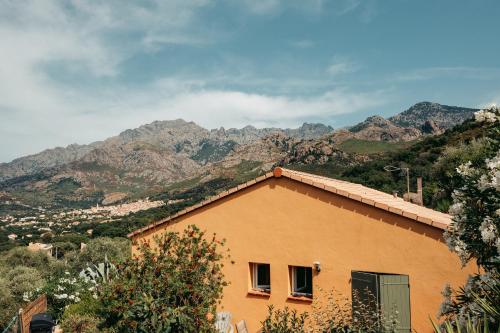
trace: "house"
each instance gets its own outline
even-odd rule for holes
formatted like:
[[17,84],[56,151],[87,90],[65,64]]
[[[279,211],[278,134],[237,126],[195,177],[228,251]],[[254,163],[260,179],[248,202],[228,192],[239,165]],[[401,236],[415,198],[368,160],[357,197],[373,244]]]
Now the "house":
[[135,231],[128,235],[135,243],[147,240],[168,230],[179,231],[191,224],[225,239],[234,263],[225,265],[224,273],[230,285],[225,288],[221,308],[232,313],[234,321],[245,320],[251,332],[256,332],[267,313],[267,305],[272,304],[279,308],[286,306],[302,311],[310,311],[312,303],[321,290],[333,290],[349,297],[353,289],[359,291],[368,288],[384,309],[397,307],[400,332],[432,332],[429,316],[435,316],[443,299],[441,293],[445,284],[460,285],[477,269],[472,265],[462,268],[458,257],[448,249],[443,239],[443,232],[451,222],[450,216],[361,185],[281,168],[277,168],[272,172],[229,190],[167,218]]
[[32,252],[36,252],[41,251],[45,252],[50,256],[52,256],[53,250],[53,245],[51,244],[47,244],[34,242],[30,242],[28,246],[28,250]]

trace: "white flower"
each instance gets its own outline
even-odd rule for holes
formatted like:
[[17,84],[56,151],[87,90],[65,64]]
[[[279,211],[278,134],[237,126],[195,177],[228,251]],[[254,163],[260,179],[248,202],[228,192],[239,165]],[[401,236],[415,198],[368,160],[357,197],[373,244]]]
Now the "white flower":
[[481,110],[474,113],[475,120],[478,122],[486,122],[493,123],[497,121],[498,120],[498,116],[495,113],[495,108],[492,108],[488,110]]
[[463,210],[463,205],[461,202],[457,202],[453,204],[452,204],[449,209],[449,214],[456,216],[461,214]]
[[463,164],[456,168],[456,170],[460,175],[465,176],[469,176],[472,174],[473,168],[471,168],[472,163],[471,162],[471,161],[466,162],[468,163]]
[[499,169],[500,167],[500,152],[498,152],[496,156],[490,159],[487,159],[486,162],[487,167],[491,170]]
[[28,302],[31,300],[32,293],[30,292],[24,292],[23,295],[23,301]]
[[491,178],[491,187],[495,188],[498,191],[500,191],[500,170],[494,172]]
[[478,188],[482,191],[483,191],[491,187],[490,181],[487,175],[483,174],[478,181]]
[[453,247],[454,252],[458,255],[464,265],[467,261],[469,257],[469,254],[466,248],[466,244],[462,240],[458,239],[454,242],[454,249]]
[[497,230],[496,226],[493,224],[493,220],[489,217],[486,217],[479,228],[483,241],[487,244],[494,242],[498,239]]

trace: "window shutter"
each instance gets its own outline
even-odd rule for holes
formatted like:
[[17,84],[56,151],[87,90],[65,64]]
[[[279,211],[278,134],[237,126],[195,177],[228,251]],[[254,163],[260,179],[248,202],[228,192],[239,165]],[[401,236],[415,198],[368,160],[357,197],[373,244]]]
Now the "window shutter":
[[352,297],[353,301],[352,305],[353,315],[354,316],[356,306],[359,306],[359,304],[355,304],[354,300],[356,295],[358,302],[366,305],[371,304],[372,308],[369,310],[374,312],[377,311],[377,305],[379,304],[378,283],[378,275],[373,273],[363,272],[354,272],[354,270],[351,274],[352,292]]
[[[387,319],[390,315],[395,316],[398,322],[397,328],[397,332],[411,332],[410,298],[409,287],[409,277],[406,275],[379,275],[380,287],[380,301],[381,309]],[[394,313],[396,309],[398,313]]]

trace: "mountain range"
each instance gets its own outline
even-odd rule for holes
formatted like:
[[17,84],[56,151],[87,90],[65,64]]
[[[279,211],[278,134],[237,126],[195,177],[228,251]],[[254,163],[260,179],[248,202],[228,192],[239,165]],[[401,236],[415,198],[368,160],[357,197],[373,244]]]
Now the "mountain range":
[[369,154],[346,150],[347,143],[358,142],[402,143],[417,140],[422,136],[438,134],[471,117],[475,109],[442,105],[428,102],[420,102],[403,112],[386,119],[380,116],[373,116],[350,128],[335,130],[328,125],[304,123],[301,127],[294,129],[266,128],[260,129],[250,126],[239,129],[206,129],[194,123],[180,119],[169,121],[158,121],[132,129],[126,130],[116,136],[86,145],[73,144],[63,148],[48,149],[37,154],[18,158],[9,163],[0,163],[0,192],[22,202],[52,207],[85,206],[97,203],[111,203],[113,198],[123,199],[146,196],[179,186],[185,187],[221,176],[243,180],[264,172],[279,163],[323,163],[334,160],[342,164],[355,164],[359,161],[370,158]]

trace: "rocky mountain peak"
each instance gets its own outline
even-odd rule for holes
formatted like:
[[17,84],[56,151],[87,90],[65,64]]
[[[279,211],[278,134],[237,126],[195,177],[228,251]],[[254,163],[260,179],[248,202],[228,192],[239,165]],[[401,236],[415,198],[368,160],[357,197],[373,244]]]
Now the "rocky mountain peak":
[[408,109],[388,119],[398,126],[405,127],[423,128],[422,127],[428,120],[432,120],[437,127],[444,129],[450,128],[472,117],[474,112],[479,111],[476,109],[443,105],[431,102],[421,102],[412,106]]

